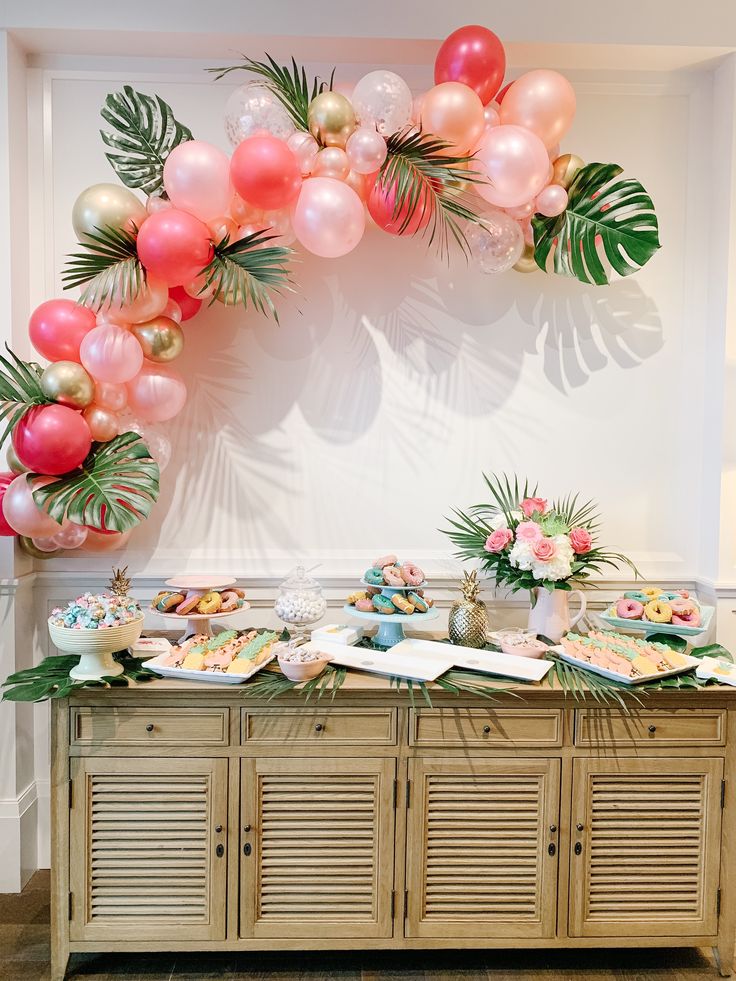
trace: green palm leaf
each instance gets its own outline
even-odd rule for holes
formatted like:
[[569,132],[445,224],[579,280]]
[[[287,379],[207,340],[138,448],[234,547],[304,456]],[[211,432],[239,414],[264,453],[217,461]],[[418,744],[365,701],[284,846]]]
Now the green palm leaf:
[[310,102],[321,92],[332,88],[335,70],[332,71],[329,83],[315,78],[310,85],[303,67],[299,67],[293,57],[291,68],[279,65],[270,55],[266,54],[266,61],[260,62],[243,55],[244,60],[241,64],[225,67],[208,69],[218,80],[231,72],[241,70],[249,71],[265,79],[265,84],[281,103],[298,129],[308,130],[307,114]]
[[633,179],[614,180],[623,170],[616,164],[589,163],[578,172],[569,189],[568,207],[559,217],[547,218],[537,215],[533,218],[536,263],[546,271],[551,254],[553,272],[587,283],[601,285],[609,283],[609,272],[599,253],[597,239],[602,246],[608,263],[621,277],[635,272],[648,262],[660,246],[657,218],[651,198],[639,182]]
[[116,132],[100,131],[104,144],[116,152],[105,154],[123,184],[131,188],[138,188],[150,196],[163,186],[163,168],[167,155],[178,145],[193,138],[190,130],[176,119],[170,106],[157,95],[151,96],[136,91],[130,86],[124,86],[123,91],[109,94],[101,110],[102,117]]
[[127,432],[106,443],[95,443],[81,468],[44,487],[36,488],[33,492],[35,503],[60,523],[67,518],[77,523],[119,532],[132,528],[148,516],[159,494],[159,468],[138,433]]
[[69,263],[62,276],[65,290],[87,284],[78,302],[97,311],[111,295],[115,295],[124,303],[131,302],[145,285],[146,273],[138,257],[136,245],[137,228],[132,232],[107,226],[102,229],[98,228],[87,236],[95,244],[77,243],[85,252],[71,254]]
[[201,273],[206,278],[202,291],[215,287],[210,303],[221,297],[227,305],[243,304],[246,308],[249,302],[261,313],[273,315],[278,323],[278,318],[271,293],[279,293],[284,289],[291,290],[288,261],[294,250],[283,246],[264,246],[265,243],[277,238],[264,229],[231,243],[227,236],[215,247],[213,258]]
[[399,233],[406,231],[416,214],[426,217],[426,223],[413,234],[427,235],[430,247],[436,240],[441,255],[447,254],[450,238],[454,239],[467,256],[469,248],[461,222],[482,223],[482,219],[474,210],[467,194],[457,185],[463,182],[480,183],[485,179],[476,172],[463,169],[463,165],[473,160],[472,156],[445,156],[441,154],[452,145],[432,135],[409,129],[392,135],[387,139],[387,155],[376,181],[384,190],[395,189],[393,218],[404,213]]
[[40,384],[42,370],[38,364],[25,362],[18,358],[6,343],[7,358],[0,355],[0,421],[5,424],[0,440],[0,447],[29,409],[37,405],[49,404],[51,400],[43,393]]

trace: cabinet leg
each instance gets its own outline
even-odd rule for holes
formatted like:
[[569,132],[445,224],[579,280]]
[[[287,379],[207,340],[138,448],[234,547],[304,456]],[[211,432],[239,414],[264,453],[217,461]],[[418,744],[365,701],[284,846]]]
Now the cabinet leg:
[[51,960],[51,981],[65,981],[69,958],[69,954],[67,950],[54,950],[55,945],[52,945]]
[[734,948],[733,939],[729,942],[723,942],[716,947],[712,948],[717,969],[721,977],[728,977],[732,975],[734,963]]

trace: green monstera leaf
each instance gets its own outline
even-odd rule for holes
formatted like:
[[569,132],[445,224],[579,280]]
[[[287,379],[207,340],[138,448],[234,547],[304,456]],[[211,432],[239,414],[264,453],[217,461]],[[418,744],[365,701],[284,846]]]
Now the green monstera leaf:
[[[622,173],[622,168],[614,164],[589,163],[577,173],[568,191],[569,198],[567,210],[553,219],[537,215],[532,220],[535,247],[534,256],[539,267],[546,271],[552,255],[552,271],[590,284],[603,285],[609,282],[609,266],[623,277],[637,271],[648,262],[660,246],[657,218],[651,198],[640,183],[633,179],[614,180]],[[607,264],[602,259],[599,249],[603,250]]]

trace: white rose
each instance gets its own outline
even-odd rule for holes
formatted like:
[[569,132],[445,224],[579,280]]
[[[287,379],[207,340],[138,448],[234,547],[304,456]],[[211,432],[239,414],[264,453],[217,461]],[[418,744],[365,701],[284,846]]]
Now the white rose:
[[519,522],[527,520],[525,516],[521,511],[517,510],[511,512],[511,517],[515,523],[519,523]]
[[531,543],[523,541],[516,541],[509,554],[509,560],[511,565],[523,571],[527,571],[532,569],[535,562],[534,556],[531,547]]
[[508,524],[506,518],[503,513],[499,513],[493,517],[490,521],[490,526],[494,531],[500,529],[508,527]]

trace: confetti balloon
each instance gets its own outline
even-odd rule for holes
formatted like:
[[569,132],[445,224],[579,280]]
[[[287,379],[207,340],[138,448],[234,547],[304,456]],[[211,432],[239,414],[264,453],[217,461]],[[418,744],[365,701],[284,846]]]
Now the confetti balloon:
[[488,274],[504,272],[510,269],[519,261],[524,249],[524,238],[519,224],[509,216],[499,210],[484,214],[483,225],[470,224],[466,231],[466,236],[472,255],[481,271]]
[[230,95],[225,106],[225,131],[233,147],[252,135],[267,133],[286,141],[295,130],[295,125],[284,106],[265,84],[257,81],[250,81],[241,86]]
[[402,129],[411,121],[413,104],[412,94],[406,82],[396,73],[386,70],[377,70],[364,75],[355,86],[352,97],[353,106],[360,125],[374,128],[383,136],[388,136],[397,131]]
[[88,528],[70,521],[63,529],[53,536],[53,541],[57,548],[68,550],[76,549],[83,545],[88,535]]

